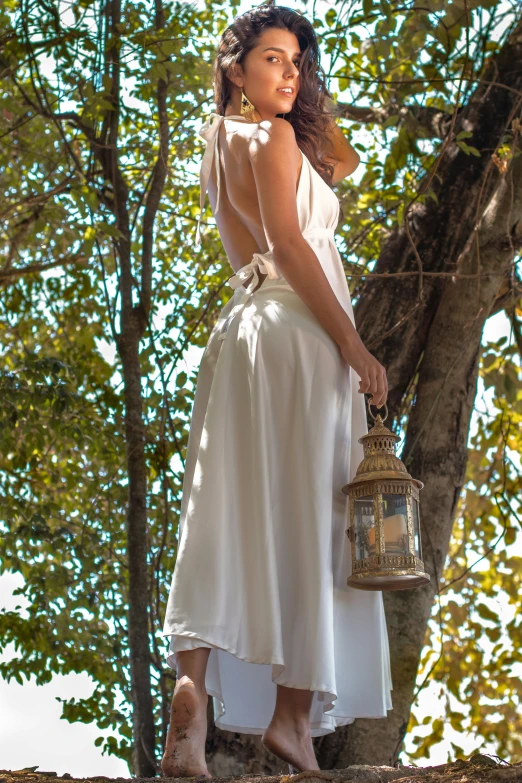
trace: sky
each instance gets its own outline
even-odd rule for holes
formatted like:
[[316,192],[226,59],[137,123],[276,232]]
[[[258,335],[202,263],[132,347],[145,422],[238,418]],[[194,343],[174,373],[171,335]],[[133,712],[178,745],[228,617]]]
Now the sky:
[[[37,765],[40,770],[54,771],[61,775],[67,772],[77,778],[102,775],[110,777],[129,776],[129,770],[125,762],[110,756],[103,756],[100,749],[94,746],[94,739],[106,733],[91,725],[70,723],[60,719],[61,705],[57,698],[88,697],[94,689],[93,680],[87,674],[55,676],[50,683],[37,687],[31,679],[20,685],[13,681],[9,684],[0,678],[0,768],[14,770]],[[462,736],[447,725],[444,741],[432,749],[429,760],[415,762],[419,767],[447,762],[450,740],[463,747],[465,755],[477,750],[472,739]],[[22,578],[16,574],[6,573],[0,576],[0,609],[14,609],[22,600],[12,595],[13,590],[22,585]],[[420,720],[428,714],[434,718],[443,713],[436,684],[422,691],[417,712]],[[509,336],[509,324],[504,314],[500,313],[487,322],[484,336],[485,340],[497,340],[503,335]],[[185,357],[186,369],[191,372],[198,363],[201,350],[196,349]],[[17,654],[11,646],[0,656],[0,660],[8,660]],[[406,741],[406,752],[401,755],[402,763],[409,763],[407,752],[412,749]],[[252,6],[244,1],[238,9],[238,14]],[[285,5],[302,9],[301,4],[288,0]],[[495,753],[495,747],[483,746],[481,752]],[[320,0],[319,7],[334,5]],[[327,71],[328,58],[324,57],[324,66]],[[424,730],[429,732],[429,723]]]

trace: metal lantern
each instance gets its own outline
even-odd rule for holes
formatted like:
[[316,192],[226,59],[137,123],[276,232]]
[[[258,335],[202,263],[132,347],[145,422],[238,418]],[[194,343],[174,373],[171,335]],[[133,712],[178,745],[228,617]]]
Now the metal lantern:
[[350,586],[364,590],[403,590],[427,584],[430,580],[429,574],[425,573],[421,550],[419,504],[419,490],[423,487],[423,483],[411,477],[404,464],[395,454],[395,443],[401,439],[384,426],[388,411],[383,419],[380,414],[373,416],[368,399],[370,414],[375,422],[370,431],[359,439],[364,449],[364,456],[352,481],[341,488],[349,497],[350,526],[346,531],[351,543],[352,559],[352,573],[346,582]]

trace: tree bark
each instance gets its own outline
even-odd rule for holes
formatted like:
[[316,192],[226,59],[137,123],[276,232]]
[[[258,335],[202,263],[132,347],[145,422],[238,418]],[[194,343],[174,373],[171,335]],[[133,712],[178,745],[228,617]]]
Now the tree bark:
[[[408,783],[454,783],[465,780],[469,783],[514,783],[521,780],[522,762],[512,765],[503,766],[486,755],[476,754],[469,760],[459,760],[453,763],[421,768],[406,766],[395,768],[383,766],[356,766],[345,769],[337,769],[326,772],[309,770],[294,776],[296,783],[304,779],[309,783],[355,783],[388,783],[408,780]],[[84,780],[79,780],[66,773],[59,776],[53,771],[37,771],[37,766],[20,770],[0,770],[4,783],[36,783],[54,783],[58,780],[66,779],[69,783],[84,783]],[[263,777],[258,771],[255,775],[232,778],[228,776],[213,776],[217,783],[280,783],[280,776]],[[108,783],[112,780],[117,783],[149,783],[150,779],[142,778],[121,778],[95,777],[90,780]],[[168,778],[171,782],[178,781],[183,782],[187,778]]]
[[149,609],[150,597],[147,561],[148,548],[147,535],[147,478],[142,409],[141,372],[139,348],[139,329],[135,312],[126,317],[122,314],[122,328],[119,342],[124,381],[125,425],[128,479],[129,485],[127,515],[127,555],[129,582],[128,609],[128,623],[133,714],[133,774],[152,777],[156,774],[155,743],[150,665],[151,661],[149,642]]

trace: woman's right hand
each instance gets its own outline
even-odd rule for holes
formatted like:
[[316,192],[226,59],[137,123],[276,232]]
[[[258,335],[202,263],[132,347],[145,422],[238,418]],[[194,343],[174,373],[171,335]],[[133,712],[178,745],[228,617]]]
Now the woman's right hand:
[[369,402],[376,407],[381,407],[386,403],[388,392],[388,383],[385,369],[378,361],[365,347],[362,341],[356,332],[352,338],[345,343],[340,349],[344,360],[349,364],[360,377],[359,386],[359,393],[369,393],[373,395]]

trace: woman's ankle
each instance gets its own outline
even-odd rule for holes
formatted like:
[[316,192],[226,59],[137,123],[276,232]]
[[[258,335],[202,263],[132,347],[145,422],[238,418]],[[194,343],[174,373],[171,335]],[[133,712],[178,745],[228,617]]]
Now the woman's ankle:
[[192,689],[199,699],[206,702],[208,695],[204,683],[200,683],[195,681],[188,676],[184,675],[176,679],[175,689],[179,690],[181,688],[186,686]]
[[310,727],[309,716],[297,716],[289,713],[277,714],[274,713],[270,722],[269,727],[277,729],[283,727],[288,730],[290,730],[300,737],[305,737],[310,735]]

